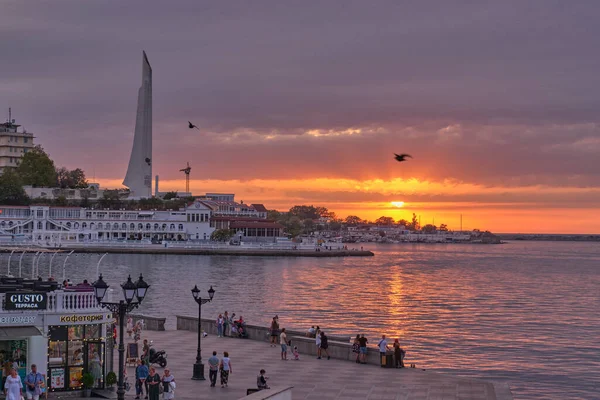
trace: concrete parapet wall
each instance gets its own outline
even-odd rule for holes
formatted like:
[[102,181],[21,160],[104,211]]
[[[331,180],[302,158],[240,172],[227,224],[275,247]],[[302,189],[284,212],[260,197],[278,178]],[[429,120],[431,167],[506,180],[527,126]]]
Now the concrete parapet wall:
[[[249,339],[268,342],[270,339],[270,331],[268,327],[246,324],[246,327]],[[177,330],[184,330],[196,332],[198,331],[198,318],[194,317],[183,316],[177,315]],[[201,325],[203,331],[209,334],[216,335],[217,333],[217,328],[215,319],[202,318]],[[315,342],[315,339],[306,337],[304,332],[299,331],[286,328],[286,331],[288,338],[292,336],[303,336],[308,340]],[[349,336],[335,336],[327,335],[332,340],[336,340],[342,342],[349,342]]]
[[292,387],[272,387],[269,389],[265,389],[249,395],[243,397],[238,400],[292,400]]
[[154,331],[165,331],[165,326],[166,318],[153,317],[144,315],[134,314],[128,314],[132,317],[134,324],[139,320],[143,320],[144,324],[144,329]]
[[[352,352],[352,343],[344,342],[333,340],[328,335],[328,351],[331,358],[352,361],[356,361],[357,354]],[[314,339],[301,336],[292,336],[287,338],[290,338],[292,348],[297,345],[299,353],[314,356],[316,356],[317,352],[316,344]],[[379,349],[374,346],[369,346],[367,352],[366,363],[371,364],[380,365],[380,356]],[[325,353],[322,354],[326,357]]]

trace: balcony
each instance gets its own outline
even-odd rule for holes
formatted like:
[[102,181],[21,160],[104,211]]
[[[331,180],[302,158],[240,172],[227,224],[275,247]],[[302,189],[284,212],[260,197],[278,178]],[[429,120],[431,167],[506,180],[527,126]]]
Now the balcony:
[[[47,293],[47,312],[101,312],[103,310],[98,304],[93,291],[85,292],[72,292],[60,290],[55,290],[57,291]],[[25,312],[34,313],[38,313],[38,310],[4,310],[5,313],[21,313]],[[0,293],[0,300],[4,308],[6,293]],[[110,301],[111,294],[109,290],[104,301]]]

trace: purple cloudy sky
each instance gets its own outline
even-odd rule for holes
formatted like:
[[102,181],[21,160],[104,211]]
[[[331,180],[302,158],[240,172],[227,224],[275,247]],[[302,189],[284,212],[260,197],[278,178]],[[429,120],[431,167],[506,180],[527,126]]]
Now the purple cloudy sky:
[[[101,179],[121,179],[125,173],[133,135],[137,90],[140,84],[142,49],[146,50],[154,71],[154,171],[166,179],[181,178],[178,170],[190,159],[197,179],[311,179],[319,177],[356,180],[406,178],[442,182],[446,180],[501,187],[538,185],[598,188],[600,184],[600,1],[495,1],[491,2],[423,1],[416,2],[374,1],[253,1],[76,1],[45,2],[3,1],[0,28],[0,50],[4,56],[0,68],[1,110],[11,107],[17,120],[34,133],[59,165],[81,166]],[[390,156],[392,151],[412,153],[416,158],[401,171]],[[598,205],[600,195],[595,191],[585,202]],[[188,118],[200,126],[201,131],[186,129]]]

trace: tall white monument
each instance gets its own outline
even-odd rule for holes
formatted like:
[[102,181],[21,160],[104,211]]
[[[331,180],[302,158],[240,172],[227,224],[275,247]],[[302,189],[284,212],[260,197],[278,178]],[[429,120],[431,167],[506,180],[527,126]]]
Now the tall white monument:
[[148,198],[152,196],[152,90],[152,69],[150,65],[145,50],[143,54],[142,83],[138,93],[138,100],[134,140],[128,168],[123,184],[131,190],[129,198]]

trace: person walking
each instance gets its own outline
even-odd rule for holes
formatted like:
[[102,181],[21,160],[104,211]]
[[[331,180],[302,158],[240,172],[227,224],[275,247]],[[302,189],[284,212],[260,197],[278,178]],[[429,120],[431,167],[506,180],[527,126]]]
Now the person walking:
[[222,337],[223,336],[223,332],[224,320],[222,314],[219,314],[219,315],[216,322],[217,326],[218,337]]
[[138,364],[135,371],[135,376],[136,380],[135,385],[136,391],[136,395],[135,399],[140,399],[140,396],[144,394],[144,386],[146,390],[146,394],[145,398],[148,399],[148,389],[147,385],[146,380],[149,374],[149,371],[143,360],[139,359],[137,363]]
[[321,357],[323,353],[323,351],[327,354],[327,358],[329,361],[330,357],[330,356],[328,352],[328,338],[325,333],[323,330],[321,333]]
[[282,327],[280,336],[281,352],[281,359],[283,360],[287,360],[287,343],[288,345],[287,338],[286,329]]
[[133,329],[133,321],[131,316],[128,316],[126,326],[126,330],[129,337],[130,338],[132,337]]
[[273,317],[273,319],[271,323],[270,332],[270,346],[272,347],[276,347],[277,342],[277,338],[280,334],[278,321],[276,317]]
[[175,398],[174,390],[175,388],[175,380],[174,376],[170,374],[170,370],[165,368],[164,373],[164,374],[162,378],[163,390],[163,400],[171,400]]
[[142,356],[141,357],[144,362],[145,365],[150,366],[149,360],[150,356],[150,346],[148,342],[148,339],[144,339],[143,342],[142,352]]
[[147,380],[148,388],[147,387],[148,395],[145,397],[151,400],[159,400],[159,396],[160,394],[159,390],[159,386],[161,382],[161,378],[156,372],[155,368],[151,366]]
[[22,396],[22,391],[23,385],[20,377],[17,373],[16,369],[12,368],[9,375],[6,380],[4,387],[4,392],[7,400],[20,400]]
[[26,398],[29,400],[39,400],[40,395],[42,391],[41,387],[44,383],[44,379],[42,374],[38,373],[36,365],[32,363],[31,368],[31,372],[25,377],[26,393]]
[[361,335],[357,334],[355,339],[354,339],[352,348],[352,352],[356,353],[356,358],[355,362],[360,364],[360,336]]
[[396,338],[393,344],[395,360],[395,367],[398,368],[404,368],[403,357],[404,359],[405,352],[400,346],[398,338],[397,340]]
[[368,341],[365,337],[363,333],[359,339],[360,349],[360,354],[361,364],[366,364],[367,349],[367,345]]
[[224,356],[222,359],[220,363],[221,381],[221,387],[223,388],[228,386],[228,380],[229,376],[232,372],[232,366],[231,361],[229,357],[229,353],[228,352],[224,352]]
[[217,352],[213,350],[212,356],[208,359],[209,369],[209,377],[210,383],[211,381],[210,387],[215,387],[217,379],[217,374],[219,370],[219,366],[220,362],[219,358],[217,356]]

